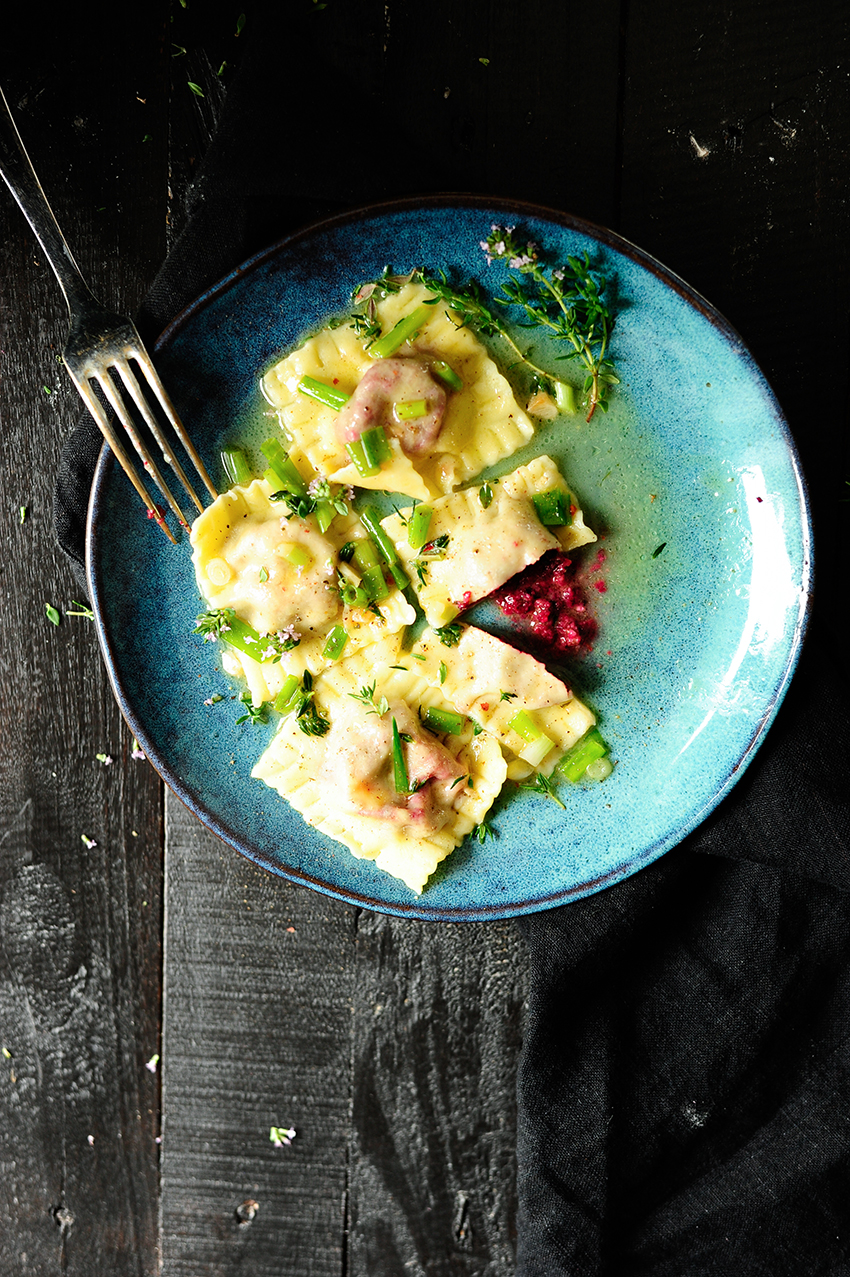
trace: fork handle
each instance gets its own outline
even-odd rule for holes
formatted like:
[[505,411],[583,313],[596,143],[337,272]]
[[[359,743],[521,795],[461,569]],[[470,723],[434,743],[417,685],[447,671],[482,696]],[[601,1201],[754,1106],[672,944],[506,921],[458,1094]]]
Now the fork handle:
[[27,153],[4,94],[0,87],[0,173],[14,196],[37,238],[62,288],[71,316],[89,311],[93,306],[102,309],[84,279],[57,222]]

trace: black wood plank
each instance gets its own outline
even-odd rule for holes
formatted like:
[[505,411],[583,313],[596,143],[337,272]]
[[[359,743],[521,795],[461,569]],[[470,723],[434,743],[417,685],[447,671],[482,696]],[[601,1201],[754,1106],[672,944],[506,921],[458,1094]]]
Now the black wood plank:
[[[261,872],[211,835],[174,799],[169,797],[167,835],[167,914],[162,1215],[163,1277],[223,1277],[243,1271],[255,1277],[331,1277],[343,1272],[344,1228],[351,1098],[351,1044],[356,910]],[[275,1149],[269,1137],[271,1125],[296,1129],[291,1146]]]
[[[63,612],[81,592],[53,545],[52,500],[60,443],[79,415],[78,400],[57,360],[67,331],[64,302],[32,236],[4,187],[0,195],[0,326],[0,509],[5,605],[0,644],[0,982],[0,1273],[148,1274],[155,1268],[157,1243],[158,1078],[144,1067],[159,1047],[161,912],[161,785],[147,764],[131,758],[131,741],[110,694],[90,620],[64,615],[56,628],[44,616],[47,601]],[[37,35],[24,20],[3,43],[3,85],[63,227],[94,287],[121,307],[135,307],[164,248],[165,130],[160,148],[143,143],[142,104],[135,99],[161,67],[165,6],[155,5],[138,18],[134,55],[110,65],[104,44],[72,42],[60,18]],[[147,111],[165,118],[164,104]]]
[[848,548],[845,481],[849,467],[846,430],[850,214],[846,197],[850,86],[846,72],[850,40],[850,13],[838,0],[820,0],[805,6],[759,2],[694,8],[649,0],[630,0],[628,21],[622,200],[619,230],[659,257],[711,300],[742,334],[763,367],[789,417],[814,499],[819,579],[828,585],[818,595],[819,614],[840,625],[844,603],[828,586],[843,569]]
[[512,924],[456,925],[406,922],[363,912],[358,926],[353,1047],[353,1112],[349,1273],[354,1277],[391,1277],[395,1274],[485,1274],[506,1277],[514,1270],[515,1230],[516,1065],[527,970],[524,947]]

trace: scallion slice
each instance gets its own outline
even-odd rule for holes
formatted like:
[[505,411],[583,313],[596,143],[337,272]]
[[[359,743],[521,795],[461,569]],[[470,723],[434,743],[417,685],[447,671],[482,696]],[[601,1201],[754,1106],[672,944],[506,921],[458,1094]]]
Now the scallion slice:
[[542,734],[542,732],[525,710],[519,710],[511,719],[507,725],[509,729],[515,732],[528,742],[536,741]]
[[346,450],[360,477],[365,478],[373,477],[379,473],[380,469],[379,465],[369,461],[366,455],[362,438],[346,443]]
[[272,483],[296,496],[305,496],[307,492],[307,487],[300,473],[287,452],[276,439],[270,439],[261,445],[261,451],[269,462],[271,475],[266,471],[265,477]]
[[389,591],[384,575],[383,565],[377,564],[364,570],[362,576],[363,587],[367,593],[369,601],[380,602],[388,597]]
[[456,371],[447,363],[443,361],[438,361],[431,366],[431,372],[452,390],[457,391],[463,389],[463,381]]
[[535,768],[546,758],[556,743],[550,738],[541,732],[535,740],[527,745],[520,752],[520,758]]
[[560,412],[573,414],[578,411],[578,405],[574,387],[570,384],[557,380],[554,383],[554,395],[557,406]]
[[375,426],[363,432],[360,438],[366,460],[369,465],[379,468],[386,462],[390,460],[392,455],[388,439],[383,426]]
[[347,393],[339,390],[335,387],[310,376],[303,376],[298,383],[297,389],[302,393],[312,398],[326,406],[338,411],[347,403],[350,397]]
[[532,495],[532,500],[540,522],[546,526],[566,526],[572,522],[572,515],[570,509],[569,495],[562,489],[553,488],[545,492]]
[[348,640],[349,636],[346,630],[341,625],[336,625],[329,631],[323,650],[323,657],[328,660],[335,661],[339,659]]
[[296,675],[290,674],[285,680],[273,703],[274,710],[281,714],[286,714],[294,708],[295,698],[300,686],[300,681]]
[[417,307],[406,316],[399,320],[391,330],[373,343],[369,348],[369,356],[374,359],[382,359],[392,355],[423,326],[432,313],[432,307],[423,304]]
[[377,512],[371,507],[365,507],[360,513],[361,521],[375,543],[379,552],[387,564],[398,588],[403,590],[410,584],[409,579],[401,565],[394,543],[382,526]]
[[397,723],[395,717],[392,717],[392,751],[394,782],[396,791],[401,794],[408,794],[410,790],[408,773]]
[[462,731],[466,721],[465,717],[456,711],[443,709],[432,705],[426,709],[422,716],[423,725],[435,732],[446,734],[458,734]]
[[251,482],[252,474],[245,452],[240,448],[222,448],[220,455],[222,465],[230,485],[245,485]]
[[417,400],[409,400],[396,402],[393,406],[393,413],[397,421],[401,422],[405,421],[414,420],[425,416],[429,410],[426,399],[419,399]]
[[432,507],[425,505],[417,505],[409,517],[407,525],[408,543],[412,549],[420,549],[428,539],[428,533],[433,514]]
[[590,763],[608,754],[610,750],[596,727],[592,727],[564,756],[557,765],[556,770],[567,779],[574,783],[581,779]]

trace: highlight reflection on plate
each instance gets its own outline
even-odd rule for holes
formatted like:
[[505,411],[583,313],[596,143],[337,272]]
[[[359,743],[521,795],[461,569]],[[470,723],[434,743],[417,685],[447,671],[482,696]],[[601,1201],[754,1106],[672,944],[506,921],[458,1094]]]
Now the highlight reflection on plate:
[[[249,775],[274,726],[236,725],[232,686],[220,671],[216,652],[191,633],[201,605],[186,543],[175,550],[151,523],[107,455],[101,456],[92,496],[87,543],[90,587],[101,642],[116,697],[143,750],[172,789],[218,835],[271,871],[365,907],[425,919],[486,919],[535,911],[588,894],[632,873],[676,844],[708,814],[741,775],[773,719],[796,663],[806,622],[811,572],[810,524],[804,486],[786,423],[767,383],[737,334],[706,302],[658,263],[613,234],[570,217],[517,204],[448,197],[427,203],[388,205],[335,219],[273,247],[235,272],[178,318],[157,345],[157,367],[207,464],[218,476],[218,447],[241,432],[258,443],[276,429],[258,392],[259,374],[299,337],[348,305],[352,288],[390,266],[400,273],[424,264],[497,289],[503,268],[488,267],[479,246],[493,223],[517,224],[554,257],[587,253],[617,288],[618,316],[611,351],[621,380],[607,414],[542,423],[532,444],[501,467],[501,473],[544,451],[553,456],[580,495],[587,520],[602,535],[607,591],[594,600],[601,630],[592,655],[574,670],[573,684],[595,709],[617,765],[604,785],[559,786],[565,812],[543,796],[506,790],[492,814],[496,839],[466,841],[437,871],[421,897],[311,828],[276,794]],[[510,624],[486,606],[476,611],[481,622],[511,638]],[[226,699],[206,706],[215,691]]]

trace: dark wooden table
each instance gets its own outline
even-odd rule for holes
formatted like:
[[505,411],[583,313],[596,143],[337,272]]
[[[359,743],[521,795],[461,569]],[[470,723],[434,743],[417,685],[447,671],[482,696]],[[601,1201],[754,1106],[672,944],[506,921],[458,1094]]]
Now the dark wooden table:
[[[58,356],[66,334],[63,302],[30,232],[4,188],[0,192],[0,536],[4,601],[0,650],[0,1274],[297,1276],[471,1274],[505,1277],[513,1271],[516,1229],[514,1086],[528,976],[523,944],[512,923],[429,925],[369,914],[264,874],[220,843],[164,791],[152,768],[131,756],[131,738],[112,699],[90,620],[70,614],[81,592],[54,543],[51,507],[59,450],[79,411]],[[847,560],[847,480],[850,11],[836,0],[683,6],[664,0],[613,0],[596,8],[534,0],[526,6],[357,1],[349,6],[363,46],[373,50],[372,85],[401,129],[444,137],[456,189],[524,198],[610,226],[657,256],[712,300],[744,335],[777,391],[797,436],[814,497],[821,578],[829,586]],[[184,221],[184,197],[214,128],[253,19],[235,36],[240,7],[151,0],[134,14],[130,44],[119,18],[8,15],[0,61],[3,83],[59,219],[95,291],[134,312]],[[817,624],[834,625],[839,605],[826,589]],[[291,1147],[270,1144],[271,1124],[297,1129]],[[281,50],[282,104],[293,68]],[[284,109],[269,138],[286,144]],[[62,613],[58,627],[46,619],[46,603]]]

